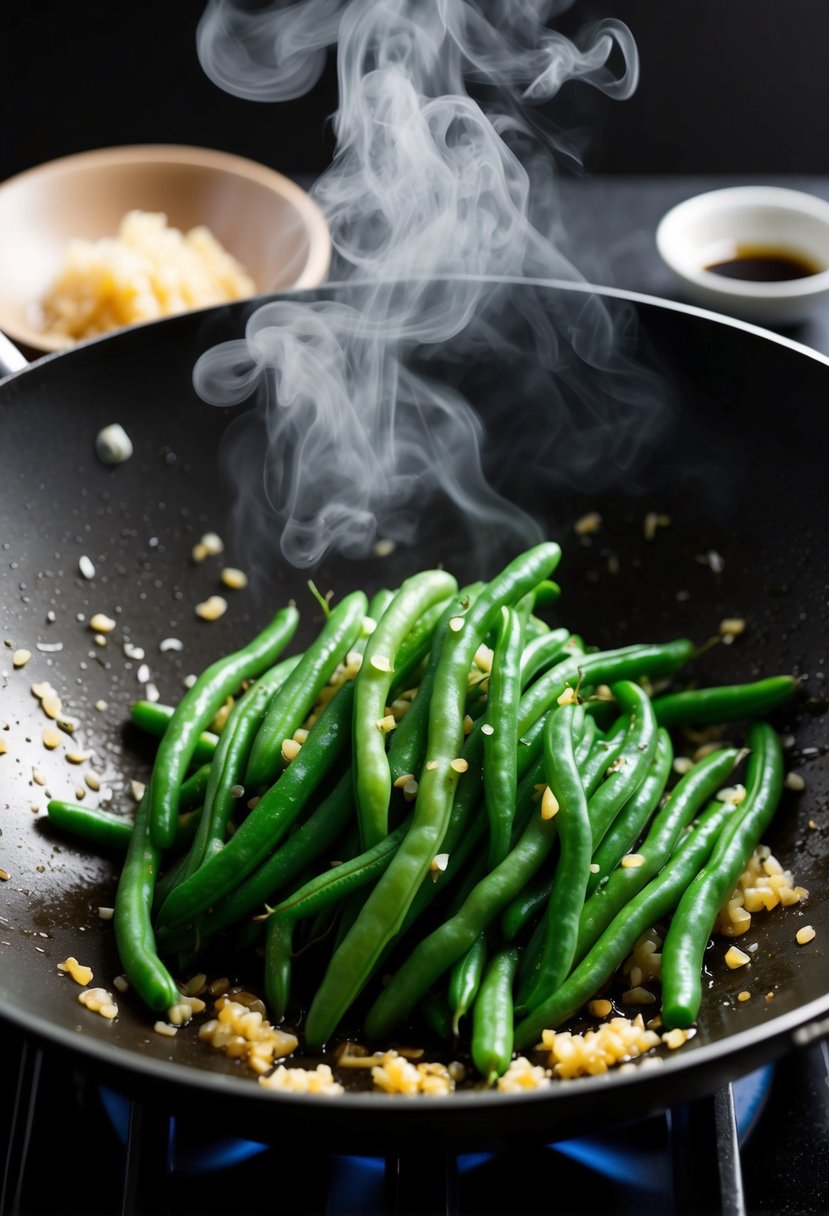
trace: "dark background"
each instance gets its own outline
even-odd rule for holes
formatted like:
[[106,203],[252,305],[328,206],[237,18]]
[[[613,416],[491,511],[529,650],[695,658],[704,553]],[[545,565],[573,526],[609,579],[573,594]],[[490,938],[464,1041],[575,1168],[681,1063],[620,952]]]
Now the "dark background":
[[[615,102],[579,84],[566,85],[546,115],[580,150],[585,169],[592,174],[818,174],[829,174],[829,4],[824,0],[578,0],[558,24],[568,34],[600,16],[618,16],[631,27],[641,54],[641,83],[636,96],[627,102]],[[250,156],[297,177],[313,176],[327,164],[333,146],[327,119],[336,106],[336,80],[332,65],[311,95],[289,104],[260,104],[228,97],[206,79],[196,60],[194,33],[204,0],[0,0],[0,37],[3,49],[2,96],[0,103],[0,179],[61,154],[112,144],[160,141],[203,144]]]

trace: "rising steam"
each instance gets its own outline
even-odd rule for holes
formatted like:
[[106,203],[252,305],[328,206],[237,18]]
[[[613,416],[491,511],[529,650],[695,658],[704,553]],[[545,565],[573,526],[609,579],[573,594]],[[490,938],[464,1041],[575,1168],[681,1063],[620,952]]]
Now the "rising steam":
[[[557,0],[311,0],[259,10],[242,0],[210,0],[198,29],[198,52],[205,71],[220,87],[244,97],[274,101],[301,95],[319,79],[328,47],[336,42],[339,79],[335,156],[313,191],[329,222],[334,249],[333,277],[342,289],[264,304],[251,316],[244,339],[214,348],[200,359],[193,374],[198,393],[210,403],[228,405],[258,393],[258,405],[234,431],[230,459],[246,470],[240,509],[244,531],[251,532],[265,502],[278,521],[283,554],[296,565],[315,564],[330,547],[351,555],[365,554],[378,537],[409,543],[426,508],[442,494],[464,519],[517,540],[531,540],[537,529],[531,518],[492,489],[481,467],[481,424],[465,398],[436,368],[435,358],[466,366],[499,347],[516,349],[515,317],[528,309],[509,297],[509,278],[578,280],[578,273],[554,247],[556,219],[550,151],[529,117],[530,107],[551,99],[566,81],[577,79],[620,99],[634,92],[638,71],[636,49],[625,25],[609,19],[585,31],[577,44],[548,28],[548,22],[570,4]],[[571,449],[567,464],[578,476],[607,446],[608,430],[623,462],[633,460],[646,406],[635,373],[615,362],[613,327],[597,296],[548,301],[540,315],[520,316],[520,332],[531,335],[532,363],[550,377],[543,429]],[[568,371],[572,354],[614,375],[614,405],[600,409],[592,399],[578,426],[561,426],[580,394]],[[257,450],[261,477],[253,479],[248,461]]]

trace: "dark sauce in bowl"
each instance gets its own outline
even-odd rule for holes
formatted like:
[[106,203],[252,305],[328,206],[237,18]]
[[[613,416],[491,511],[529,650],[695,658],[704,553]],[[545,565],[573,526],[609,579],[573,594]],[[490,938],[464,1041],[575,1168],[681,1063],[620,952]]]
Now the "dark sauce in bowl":
[[772,247],[746,245],[738,245],[731,251],[730,256],[705,264],[704,269],[724,277],[755,282],[781,282],[802,279],[819,273],[826,268],[814,260],[798,252]]

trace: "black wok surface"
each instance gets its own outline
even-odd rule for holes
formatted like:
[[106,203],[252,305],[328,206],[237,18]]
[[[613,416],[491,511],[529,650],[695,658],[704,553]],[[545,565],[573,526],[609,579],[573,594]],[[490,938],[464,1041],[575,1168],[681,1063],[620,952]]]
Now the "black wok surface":
[[[665,407],[642,463],[597,487],[590,474],[564,487],[543,444],[542,379],[521,396],[514,371],[525,355],[519,340],[501,367],[449,366],[488,424],[487,466],[493,479],[532,508],[564,547],[560,619],[600,646],[686,635],[703,644],[725,616],[745,616],[749,628],[734,645],[711,648],[694,667],[700,681],[726,682],[791,671],[803,677],[796,701],[774,720],[788,740],[790,765],[806,777],[805,793],[787,792],[767,842],[812,895],[808,908],[757,916],[749,939],[760,944],[750,972],[728,972],[716,957],[696,1037],[664,1062],[520,1096],[466,1093],[429,1104],[362,1094],[327,1100],[274,1096],[185,1031],[172,1040],[154,1034],[148,1013],[124,996],[114,1023],[87,1012],[77,1003],[78,988],[55,967],[70,954],[89,964],[105,988],[120,971],[110,930],[96,910],[112,904],[118,860],[96,855],[51,831],[44,815],[48,796],[72,798],[90,768],[102,776],[114,808],[130,812],[129,778],[146,776],[152,749],[126,724],[129,703],[140,695],[139,660],[124,653],[123,642],[142,648],[163,702],[179,697],[183,678],[250,635],[287,596],[301,597],[306,577],[257,545],[260,565],[232,524],[233,489],[219,473],[219,451],[232,413],[203,405],[191,388],[191,367],[201,350],[241,332],[245,307],[209,311],[130,331],[37,363],[0,386],[2,657],[0,680],[1,867],[10,875],[0,886],[0,1013],[56,1046],[77,1052],[86,1067],[134,1091],[154,1093],[164,1084],[171,1103],[197,1101],[254,1137],[331,1130],[344,1150],[441,1139],[455,1146],[495,1145],[530,1135],[548,1139],[650,1111],[703,1092],[828,1030],[829,766],[826,759],[827,568],[826,539],[829,363],[759,331],[644,299],[637,302],[636,356]],[[502,554],[473,549],[437,508],[420,544],[381,560],[326,560],[314,577],[335,591],[391,585],[417,566],[443,561],[463,580],[482,573]],[[46,720],[31,685],[50,681],[76,725],[75,742],[94,754],[79,765],[41,743]],[[198,621],[193,605],[217,590],[222,563],[245,565],[253,577],[248,591],[227,593],[231,608],[217,623]],[[116,420],[126,428],[136,448],[129,463],[107,468],[94,456],[95,433]],[[225,556],[193,564],[191,546],[208,529],[226,538]],[[576,539],[571,522],[593,508],[603,512],[603,530],[589,547]],[[118,622],[105,647],[97,646],[87,622],[99,610]],[[649,542],[642,523],[649,510],[671,517]],[[798,949],[793,934],[805,922],[818,930],[812,945]],[[25,668],[12,670],[14,647],[33,651]],[[630,319],[632,303],[608,298],[608,307]],[[158,642],[179,637],[184,650],[160,652]],[[82,555],[96,567],[92,580],[79,573]],[[542,299],[561,289],[524,286]],[[735,994],[748,986],[753,1000],[738,1005]],[[319,623],[306,608],[306,635]]]

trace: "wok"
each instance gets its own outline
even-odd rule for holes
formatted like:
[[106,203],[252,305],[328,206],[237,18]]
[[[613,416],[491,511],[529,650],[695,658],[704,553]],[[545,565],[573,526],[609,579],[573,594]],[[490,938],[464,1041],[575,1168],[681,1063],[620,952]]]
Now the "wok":
[[[747,618],[747,632],[732,647],[713,647],[696,665],[699,680],[725,682],[792,670],[803,677],[798,699],[775,719],[807,784],[805,793],[787,792],[767,841],[811,894],[809,909],[758,916],[750,938],[760,943],[749,979],[714,960],[695,1039],[660,1063],[516,1096],[462,1092],[429,1105],[366,1093],[323,1099],[270,1093],[186,1032],[171,1040],[155,1035],[147,1012],[122,996],[118,1020],[110,1023],[80,1008],[75,985],[55,969],[69,954],[92,966],[96,982],[108,987],[119,970],[110,927],[97,919],[98,906],[112,906],[117,864],[51,832],[43,814],[47,796],[73,797],[81,771],[42,747],[43,713],[29,688],[37,680],[50,680],[120,807],[128,806],[127,780],[147,774],[151,749],[126,724],[129,702],[139,695],[138,660],[123,653],[123,638],[142,648],[163,701],[179,697],[182,678],[249,636],[286,597],[302,592],[306,577],[257,543],[257,579],[214,624],[196,620],[192,606],[217,588],[218,564],[190,562],[191,545],[208,529],[225,536],[233,565],[254,559],[233,530],[234,489],[220,472],[220,453],[235,413],[202,404],[190,385],[196,356],[217,342],[240,336],[250,304],[210,310],[135,329],[38,361],[0,386],[0,434],[3,639],[34,652],[28,666],[14,672],[7,649],[2,676],[3,799],[0,864],[11,876],[0,887],[0,1012],[7,1019],[126,1092],[221,1116],[224,1126],[260,1140],[316,1132],[342,1151],[443,1143],[461,1149],[564,1136],[689,1100],[829,1032],[829,903],[829,774],[824,737],[827,602],[825,453],[829,448],[829,360],[769,333],[707,313],[607,289],[525,282],[515,285],[510,306],[521,316],[597,294],[619,321],[646,387],[664,407],[637,468],[586,473],[565,486],[544,446],[543,405],[550,381],[532,376],[521,389],[516,369],[528,359],[518,324],[510,348],[490,363],[427,353],[430,375],[447,375],[468,392],[488,429],[483,463],[505,492],[529,505],[563,543],[561,619],[601,646],[687,635],[702,644],[728,615]],[[316,577],[335,591],[393,585],[411,569],[443,559],[461,580],[480,574],[487,561],[433,509],[439,527],[383,560],[326,559]],[[96,432],[119,421],[135,443],[131,461],[107,468],[93,454]],[[576,542],[571,523],[588,509],[603,513],[603,530],[590,546]],[[118,630],[105,648],[96,646],[87,621],[98,610],[117,618]],[[641,521],[650,510],[672,521],[646,541]],[[818,932],[811,947],[795,947],[794,931],[808,920]],[[608,389],[587,366],[584,399]],[[158,640],[181,638],[184,650],[159,653]],[[78,572],[82,554],[96,567],[92,580]],[[306,294],[309,300],[337,295],[332,287]],[[744,1005],[734,999],[744,986],[754,994]]]

